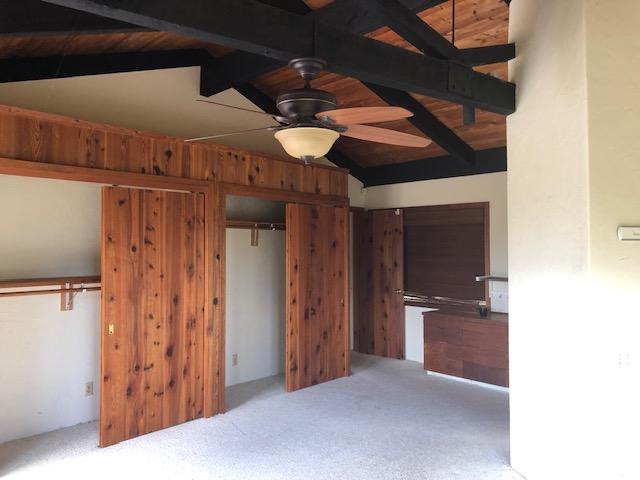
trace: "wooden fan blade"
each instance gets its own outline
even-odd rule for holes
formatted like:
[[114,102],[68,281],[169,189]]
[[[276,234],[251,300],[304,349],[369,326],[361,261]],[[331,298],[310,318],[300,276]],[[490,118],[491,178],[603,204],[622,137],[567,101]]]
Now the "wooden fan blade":
[[192,142],[205,140],[218,138],[235,135],[250,133],[262,131],[275,131],[281,129],[278,127],[268,127],[264,127],[233,132],[213,135],[193,138],[187,139],[183,142]]
[[426,147],[432,143],[430,139],[414,135],[383,128],[363,125],[348,125],[346,131],[342,135],[362,140],[401,146],[412,147]]
[[413,113],[406,109],[400,107],[390,106],[384,107],[359,107],[331,110],[318,113],[315,117],[321,120],[327,118],[336,123],[345,125],[367,123],[374,123],[397,120],[407,118],[413,116]]

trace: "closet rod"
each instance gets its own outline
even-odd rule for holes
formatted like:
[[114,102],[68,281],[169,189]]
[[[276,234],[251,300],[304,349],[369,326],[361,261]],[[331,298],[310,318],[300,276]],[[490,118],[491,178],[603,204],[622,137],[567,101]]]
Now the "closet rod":
[[100,286],[96,287],[87,287],[69,288],[51,289],[43,290],[21,291],[4,292],[0,292],[0,297],[20,296],[39,295],[54,294],[58,294],[68,292],[78,292],[97,291],[102,290]]
[[35,278],[29,279],[0,280],[0,289],[13,288],[18,288],[52,286],[77,285],[95,284],[101,281],[101,276],[74,276],[72,277]]
[[262,230],[286,230],[286,224],[281,222],[259,222],[239,220],[229,220],[225,223],[227,228],[257,229]]

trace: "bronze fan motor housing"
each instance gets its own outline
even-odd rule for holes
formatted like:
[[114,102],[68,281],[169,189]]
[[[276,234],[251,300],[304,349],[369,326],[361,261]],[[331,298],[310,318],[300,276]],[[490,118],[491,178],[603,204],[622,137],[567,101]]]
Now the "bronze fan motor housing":
[[337,107],[337,100],[336,96],[329,92],[311,88],[310,83],[318,74],[326,68],[326,62],[322,59],[310,57],[292,59],[289,64],[300,76],[304,82],[304,88],[293,90],[282,94],[277,97],[276,104],[279,111],[286,117],[291,119],[295,119],[296,123],[315,123],[316,114],[326,111],[333,110]]
[[309,88],[303,88],[287,92],[278,96],[276,103],[278,109],[286,118],[294,118],[300,122],[311,121],[315,119],[317,113],[336,109],[337,103],[336,96],[326,91]]

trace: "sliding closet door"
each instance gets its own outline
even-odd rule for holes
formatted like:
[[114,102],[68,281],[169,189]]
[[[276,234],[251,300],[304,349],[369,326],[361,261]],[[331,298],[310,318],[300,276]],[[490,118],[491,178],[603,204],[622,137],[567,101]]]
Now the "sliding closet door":
[[350,371],[349,352],[348,281],[348,208],[289,204],[286,213],[286,279],[287,285],[286,330],[286,355],[285,370],[287,391],[292,391],[348,375]]
[[106,446],[150,432],[175,425],[202,416],[203,407],[204,247],[205,235],[203,194],[196,194],[108,187],[103,189],[102,204],[102,242],[101,246],[102,278],[101,363],[102,381],[100,399],[100,446]]

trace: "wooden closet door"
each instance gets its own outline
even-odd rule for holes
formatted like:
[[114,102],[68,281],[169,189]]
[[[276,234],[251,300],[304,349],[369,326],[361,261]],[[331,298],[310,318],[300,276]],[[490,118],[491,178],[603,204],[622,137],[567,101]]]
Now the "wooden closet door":
[[102,281],[100,431],[100,445],[105,446],[200,417],[203,413],[203,343],[205,283],[204,266],[205,227],[203,194],[197,194],[105,187],[102,193],[102,230],[101,259]]
[[286,214],[286,280],[287,284],[286,315],[286,360],[285,364],[286,390],[292,391],[345,376],[350,375],[348,296],[348,208],[292,204],[288,204]]
[[404,290],[403,281],[404,252],[403,245],[403,212],[399,210],[377,210],[371,212],[372,246],[372,296],[373,314],[372,323],[373,353],[380,356],[403,359],[405,355],[405,323],[403,295],[395,292],[399,290]]

